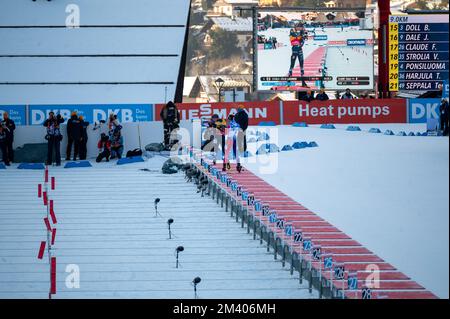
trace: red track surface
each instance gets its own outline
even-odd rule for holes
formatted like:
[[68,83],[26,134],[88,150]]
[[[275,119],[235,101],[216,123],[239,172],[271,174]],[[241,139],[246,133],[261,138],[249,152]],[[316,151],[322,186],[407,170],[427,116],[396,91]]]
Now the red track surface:
[[[301,231],[304,237],[312,239],[313,246],[321,246],[322,256],[332,254],[333,262],[344,264],[345,270],[345,280],[332,280],[333,285],[338,289],[344,288],[346,298],[361,298],[362,289],[367,287],[366,280],[370,279],[373,274],[370,267],[378,267],[379,278],[375,287],[370,287],[372,291],[372,298],[411,299],[433,299],[437,297],[399,271],[393,266],[383,260],[341,231],[277,189],[252,173],[246,170],[238,174],[233,166],[231,171],[227,171],[228,178],[237,183],[247,192],[255,196],[255,200],[259,200],[263,204],[269,205],[270,209],[276,211],[278,219],[283,219],[286,224],[291,224],[295,231]],[[211,177],[234,198],[241,201],[243,205],[248,207],[248,211],[263,223],[296,252],[302,255],[304,259],[311,261],[311,254],[304,251],[300,243],[295,243],[292,237],[286,236],[283,229],[277,228],[275,223],[270,223],[269,218],[254,210],[254,206],[248,206],[246,201],[242,201],[232,190],[198,164],[196,165]],[[347,290],[347,277],[349,272],[357,271],[358,281],[358,290]],[[333,273],[329,270],[323,272],[323,259],[319,261],[312,261],[312,266],[317,270],[321,270],[321,276],[330,280]]]
[[[321,70],[325,64],[326,54],[326,47],[319,47],[311,53],[307,57],[304,62],[304,69],[305,73],[304,76],[322,76]],[[302,87],[300,82],[296,82],[296,86],[293,87],[281,86],[274,87],[271,89],[276,90],[286,91],[291,90],[306,90]],[[292,76],[295,77],[300,77],[301,75],[300,67],[297,59],[296,64],[297,66],[293,69]],[[315,84],[315,82],[307,82],[309,89],[315,90],[319,89]]]

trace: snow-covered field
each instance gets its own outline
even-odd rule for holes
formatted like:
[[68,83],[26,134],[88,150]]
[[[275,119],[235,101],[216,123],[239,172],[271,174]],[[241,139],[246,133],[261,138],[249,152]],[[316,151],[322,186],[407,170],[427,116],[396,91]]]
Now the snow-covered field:
[[[158,298],[189,299],[194,298],[192,280],[198,275],[202,280],[198,287],[199,298],[236,299],[318,298],[318,292],[309,293],[306,280],[300,286],[297,274],[290,276],[289,267],[282,268],[281,261],[274,261],[273,253],[267,253],[266,247],[255,240],[219,205],[209,197],[201,197],[193,184],[186,183],[182,174],[162,175],[161,168],[165,158],[157,156],[144,163],[116,166],[115,162],[94,164],[92,168],[67,169],[51,167],[50,176],[56,176],[57,190],[50,195],[55,201],[55,210],[58,221],[56,241],[52,253],[57,259],[57,299],[86,298]],[[47,253],[42,261],[37,259],[40,242],[47,239],[43,219],[47,214],[41,200],[37,196],[37,184],[43,181],[43,171],[21,171],[14,167],[7,170],[0,170],[0,197],[0,298],[47,298],[49,289],[49,267]],[[66,280],[75,268],[69,265],[79,266],[80,288],[66,286]],[[186,249],[180,253],[180,269],[175,267],[175,248],[181,245]],[[173,238],[169,240],[167,221],[170,217],[175,220],[172,226]],[[157,197],[161,199],[159,206],[160,217],[155,218],[154,201]]]
[[[449,137],[402,137],[368,133],[370,127],[377,127],[384,131],[391,128],[395,133],[401,131],[425,132],[426,125],[398,124],[359,125],[363,132],[345,132],[346,125],[336,125],[336,130],[321,129],[316,126],[301,128],[283,126],[269,129],[275,143],[281,146],[298,141],[317,141],[319,147],[261,156],[247,159],[246,167],[322,217],[327,220],[441,298],[449,298]],[[274,173],[267,174],[261,169],[270,159],[271,163],[278,166]],[[255,144],[249,144],[249,150],[254,153]],[[269,130],[260,126],[259,130]]]
[[[368,76],[372,79],[370,85],[357,87],[360,89],[373,89],[373,48],[365,46],[348,47],[344,46],[329,46],[327,52],[326,66],[328,70],[327,74],[333,77],[333,81],[324,84],[329,88],[336,88],[336,80],[337,76]],[[291,49],[289,37],[290,29],[284,28],[282,29],[269,29],[265,31],[260,31],[259,34],[267,38],[276,37],[278,42],[282,44],[283,46],[274,50],[258,50],[258,88],[263,89],[261,77],[283,77],[288,75],[292,50]],[[346,27],[342,32],[340,28],[326,28],[324,33],[319,27],[315,31],[316,36],[327,35],[329,40],[325,41],[316,40],[316,41],[307,40],[303,49],[305,61],[309,57],[312,52],[321,46],[326,45],[327,41],[345,41],[348,39],[372,39],[373,35],[371,31],[361,30],[355,30],[355,27]],[[312,35],[312,28],[307,30]],[[296,64],[298,67],[298,60]]]
[[373,47],[360,46],[362,47],[328,47],[327,52],[326,67],[328,68],[327,75],[333,77],[332,81],[325,82],[325,86],[328,88],[339,88],[344,91],[348,87],[354,88],[352,86],[338,85],[337,82],[338,77],[350,77],[348,76],[356,77],[369,77],[369,85],[358,86],[358,89],[371,89],[374,87],[373,78]]

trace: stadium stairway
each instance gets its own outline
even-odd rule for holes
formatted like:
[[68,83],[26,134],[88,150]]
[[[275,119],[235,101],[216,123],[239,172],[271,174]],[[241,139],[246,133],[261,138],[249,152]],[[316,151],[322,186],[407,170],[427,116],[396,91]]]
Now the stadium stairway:
[[259,237],[260,243],[267,242],[267,251],[272,249],[275,260],[281,256],[283,266],[289,265],[291,272],[298,271],[301,277],[307,280],[310,289],[317,288],[320,297],[363,299],[433,299],[438,298],[407,276],[338,229],[248,170],[237,173],[235,166],[224,174],[219,166],[214,166],[202,152],[193,151],[192,155],[195,165],[209,180],[208,187],[215,197],[233,210],[238,222],[240,218],[242,227],[246,224],[248,233],[253,232],[254,240]]
[[[146,162],[120,166],[110,163],[92,163],[94,167],[69,169],[50,167],[49,173],[56,181],[56,189],[49,194],[49,199],[54,201],[54,207],[57,223],[52,225],[57,231],[51,256],[57,259],[56,276],[56,294],[51,297],[57,299],[84,298],[194,298],[192,280],[198,276],[202,280],[198,287],[198,298],[318,298],[317,291],[310,293],[306,283],[300,284],[298,276],[291,276],[289,269],[281,268],[281,261],[274,261],[272,253],[268,252],[243,229],[220,207],[208,198],[196,193],[196,186],[185,181],[182,174],[164,175],[160,171],[165,158],[156,156]],[[43,259],[38,259],[39,244],[48,237],[43,219],[48,213],[42,198],[38,198],[38,184],[44,181],[44,170],[19,170],[14,166],[0,172],[0,194],[1,198],[0,213],[0,298],[49,298],[50,281],[49,260],[47,250]],[[179,253],[180,268],[176,268],[175,249],[182,245],[185,250]],[[154,203],[155,198],[161,198],[157,208],[161,216],[156,217]],[[173,238],[169,239],[168,218],[174,219],[171,229]],[[77,289],[76,278],[79,269],[80,285]],[[69,277],[76,280],[66,282]]]

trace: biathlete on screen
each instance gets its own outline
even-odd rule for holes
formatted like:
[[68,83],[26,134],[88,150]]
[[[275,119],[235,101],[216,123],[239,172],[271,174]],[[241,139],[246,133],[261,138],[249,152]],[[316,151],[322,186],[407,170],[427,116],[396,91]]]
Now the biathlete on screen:
[[[304,27],[303,23],[299,22],[294,29],[291,29],[290,34],[290,43],[291,41],[292,52],[289,73],[289,77],[292,77],[292,72],[295,66],[296,61],[298,58],[301,72],[301,77],[305,76],[304,75],[304,60],[303,47],[306,41],[307,37],[307,32]],[[306,81],[302,80],[302,86],[307,87]]]

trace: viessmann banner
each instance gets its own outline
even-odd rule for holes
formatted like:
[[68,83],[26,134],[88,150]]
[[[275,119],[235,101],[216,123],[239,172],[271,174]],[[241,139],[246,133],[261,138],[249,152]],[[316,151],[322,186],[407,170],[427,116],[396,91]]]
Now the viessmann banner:
[[331,123],[335,124],[372,123],[407,123],[407,103],[405,99],[396,99],[374,100],[370,99],[364,100],[348,100],[314,101],[310,103],[300,101],[283,102],[284,124],[292,124],[296,122],[305,122],[309,124],[318,124]]
[[[211,118],[213,114],[217,114],[221,118],[225,118],[230,114],[235,114],[239,105],[243,105],[249,116],[249,125],[257,125],[262,122],[274,121],[277,125],[281,123],[280,118],[280,103],[276,101],[262,102],[229,103],[210,103],[200,104],[190,103],[176,104],[180,112],[182,120],[201,119],[207,119]],[[161,120],[160,113],[164,105],[162,104],[157,104],[155,110],[155,120],[157,121]]]

